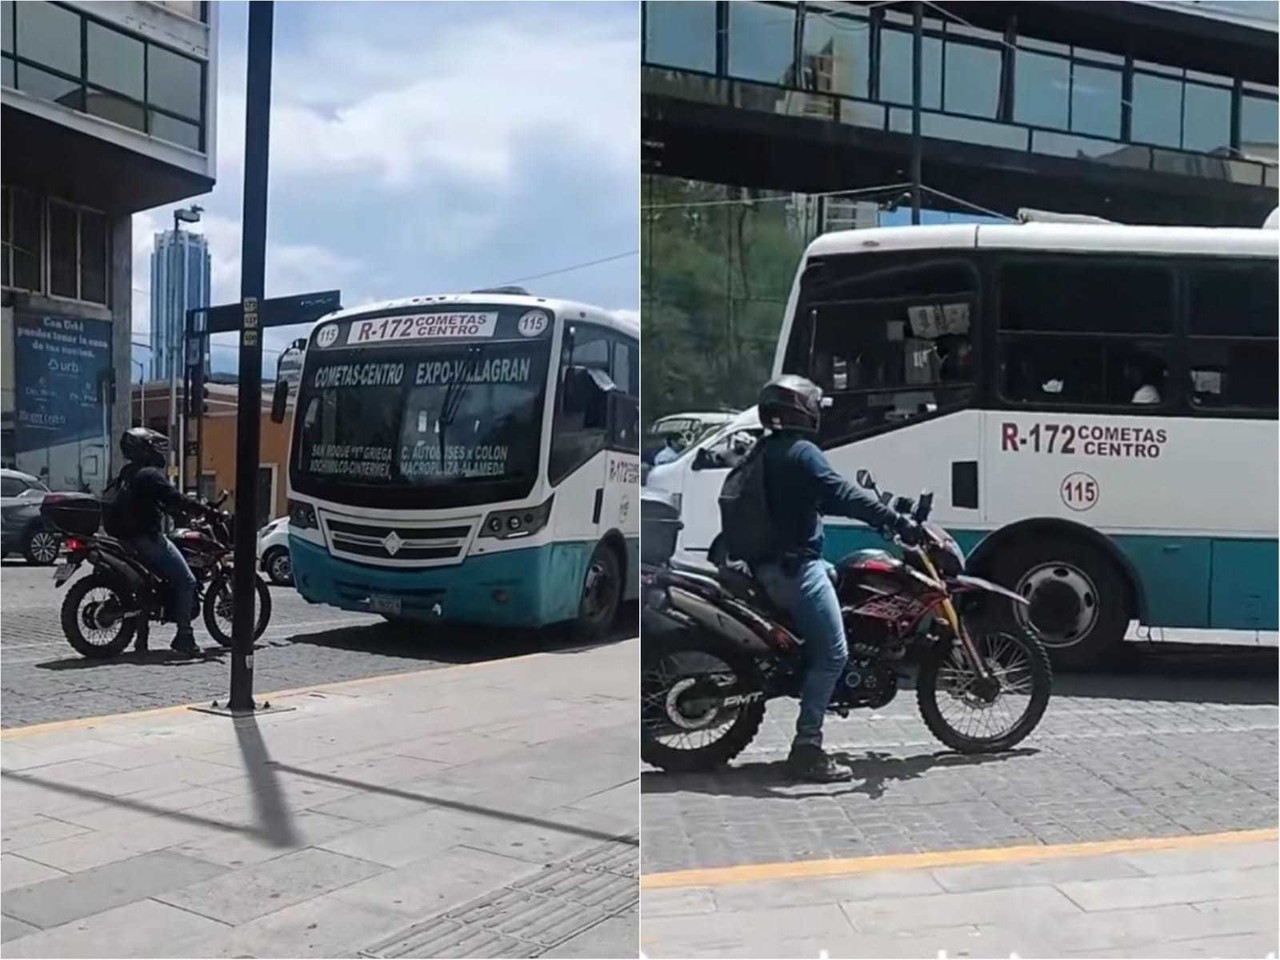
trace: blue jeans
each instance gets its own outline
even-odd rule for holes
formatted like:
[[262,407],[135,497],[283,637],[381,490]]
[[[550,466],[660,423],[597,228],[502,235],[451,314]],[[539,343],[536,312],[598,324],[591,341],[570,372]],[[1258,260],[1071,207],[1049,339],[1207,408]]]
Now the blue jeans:
[[149,567],[165,579],[170,586],[171,616],[181,632],[189,632],[191,628],[191,618],[196,589],[196,580],[182,554],[174,544],[159,532],[150,532],[130,539],[129,543]]
[[803,562],[794,576],[789,576],[778,564],[763,564],[754,572],[773,602],[789,613],[804,644],[806,669],[794,744],[821,746],[825,713],[847,662],[847,646],[838,598],[830,577],[831,565],[821,560]]

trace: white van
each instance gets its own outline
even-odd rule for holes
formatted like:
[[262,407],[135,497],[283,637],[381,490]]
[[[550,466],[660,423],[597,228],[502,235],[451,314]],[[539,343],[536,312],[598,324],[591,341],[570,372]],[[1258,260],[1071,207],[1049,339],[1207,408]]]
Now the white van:
[[[762,432],[756,406],[733,416],[724,426],[691,445],[675,460],[650,468],[645,485],[671,493],[675,502],[681,509],[682,530],[677,541],[677,551],[715,562],[719,561],[717,540],[720,532],[720,518],[715,505],[735,452],[742,447],[746,435],[757,439]],[[683,510],[683,502],[702,505],[701,509]]]

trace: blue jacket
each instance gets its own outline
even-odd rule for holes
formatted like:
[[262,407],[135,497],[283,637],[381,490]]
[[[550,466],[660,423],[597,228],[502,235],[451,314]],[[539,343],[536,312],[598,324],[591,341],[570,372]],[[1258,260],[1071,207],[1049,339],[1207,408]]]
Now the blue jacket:
[[834,515],[855,519],[877,528],[897,529],[902,520],[891,508],[883,504],[870,492],[849,482],[836,472],[818,446],[798,432],[772,432],[764,438],[765,484],[772,522],[784,554],[807,559],[818,559],[823,555],[824,535],[822,515]]

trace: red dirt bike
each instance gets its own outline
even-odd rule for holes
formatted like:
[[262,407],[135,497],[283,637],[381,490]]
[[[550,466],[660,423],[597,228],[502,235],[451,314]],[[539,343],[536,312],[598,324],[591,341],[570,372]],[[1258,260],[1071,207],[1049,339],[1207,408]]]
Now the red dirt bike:
[[[921,524],[926,537],[917,547],[892,538],[902,557],[883,550],[859,550],[836,564],[834,576],[849,645],[849,657],[828,709],[845,717],[851,709],[882,707],[894,699],[907,664],[914,665],[917,704],[927,728],[947,747],[965,754],[1007,751],[1032,733],[1046,709],[1052,684],[1051,664],[1039,638],[1027,629],[1016,633],[996,628],[991,608],[1000,603],[1027,604],[1026,599],[999,585],[964,573],[964,554],[946,530],[928,522],[933,496],[925,492],[917,502],[878,491],[869,473],[860,470],[857,482]],[[667,771],[701,771],[732,760],[756,737],[769,699],[800,696],[805,670],[802,639],[744,565],[716,566],[672,560],[679,513],[654,490],[642,495],[644,605],[642,636],[642,760]]]
[[[81,655],[98,660],[121,655],[136,637],[140,649],[146,648],[150,622],[170,622],[168,585],[126,544],[99,531],[101,505],[95,496],[50,494],[42,505],[42,513],[50,524],[65,535],[62,560],[55,572],[55,589],[63,587],[86,562],[93,572],[72,584],[61,607],[61,623],[68,642]],[[233,586],[233,517],[221,511],[216,516],[191,518],[189,524],[167,534],[183,555],[197,581],[193,620],[201,615],[210,634],[223,648],[232,646]],[[256,613],[254,639],[260,638],[270,620],[272,605],[269,585],[256,574]],[[216,509],[226,500],[226,494],[208,505]]]

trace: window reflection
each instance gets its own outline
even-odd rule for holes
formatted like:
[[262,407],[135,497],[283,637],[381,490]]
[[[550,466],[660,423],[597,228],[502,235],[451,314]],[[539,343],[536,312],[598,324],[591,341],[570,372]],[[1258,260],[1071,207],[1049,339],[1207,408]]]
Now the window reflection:
[[144,98],[144,46],[141,41],[93,22],[86,24],[87,48],[87,79],[92,83],[100,85],[138,100]]
[[997,115],[999,104],[1001,61],[1000,53],[995,49],[947,40],[945,52],[945,107],[947,111],[992,118]]
[[807,7],[803,27],[801,75],[801,86],[809,90],[865,97],[869,96],[870,54],[870,27],[866,19]]
[[148,60],[148,92],[150,102],[156,106],[193,119],[201,118],[201,64],[160,47],[150,46]]
[[1250,148],[1258,146],[1269,146],[1273,148],[1265,155],[1274,160],[1276,156],[1275,146],[1278,142],[1278,122],[1277,103],[1276,99],[1245,95],[1241,100],[1240,143],[1241,152],[1247,156],[1250,152]]
[[1121,133],[1122,79],[1120,71],[1074,63],[1072,73],[1071,96],[1071,129],[1078,132],[1118,139]]
[[649,0],[645,5],[646,19],[645,62],[711,73],[716,71],[716,4],[710,0]]
[[1189,83],[1185,85],[1183,115],[1183,136],[1182,145],[1184,149],[1206,153],[1227,148],[1231,141],[1230,119],[1231,115],[1231,90]]
[[1016,55],[1014,118],[1017,122],[1035,126],[1063,129],[1068,127],[1070,76],[1070,62],[1062,58],[1019,50]]
[[[908,105],[912,104],[913,68],[913,37],[910,32],[896,29],[884,29],[881,34],[880,79],[880,99],[888,102]],[[926,36],[923,41],[922,88],[922,106],[926,109],[941,109],[942,56],[942,40]]]
[[1181,101],[1182,85],[1180,81],[1135,72],[1133,83],[1133,102],[1131,136],[1133,141],[1176,147],[1180,145],[1181,133]]
[[68,10],[46,2],[24,2],[16,5],[16,37],[17,51],[20,55],[58,71],[79,76],[81,69],[80,17]]
[[795,8],[750,0],[740,0],[728,6],[728,72],[733,77],[782,85],[791,85],[795,83],[793,57],[795,21]]

